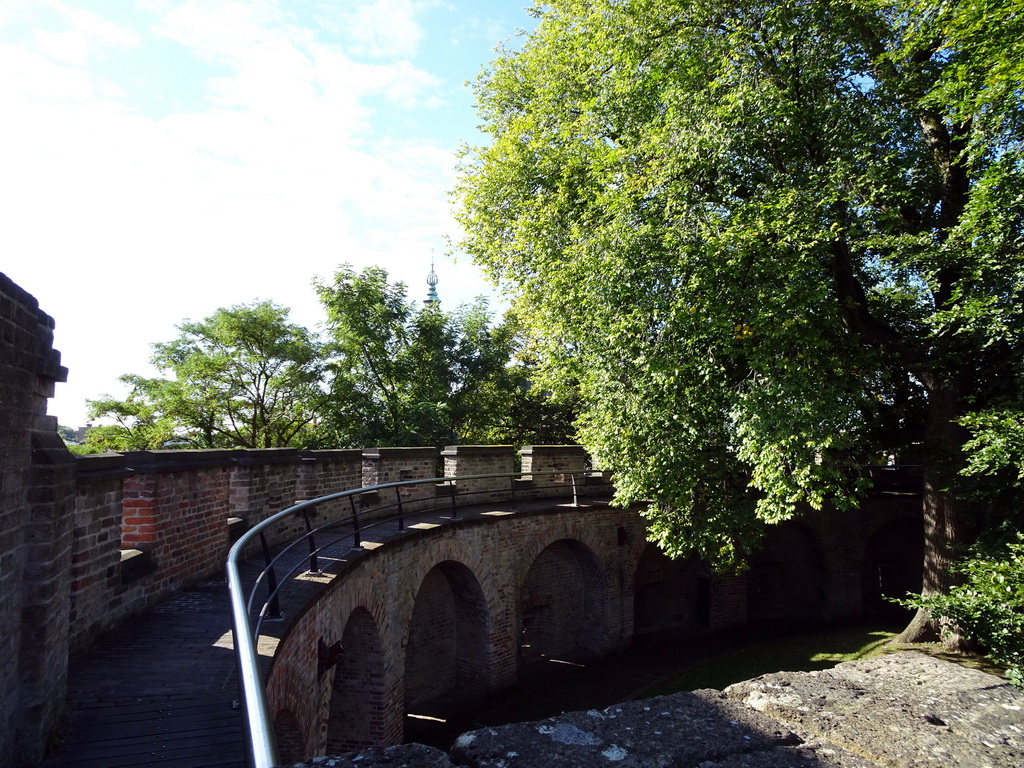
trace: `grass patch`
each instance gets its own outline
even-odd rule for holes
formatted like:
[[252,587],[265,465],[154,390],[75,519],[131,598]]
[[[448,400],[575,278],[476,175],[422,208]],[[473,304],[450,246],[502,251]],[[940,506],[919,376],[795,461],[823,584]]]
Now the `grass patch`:
[[812,671],[830,668],[841,662],[868,658],[904,651],[915,651],[1004,678],[1006,671],[979,654],[959,654],[950,651],[940,643],[895,644],[891,642],[899,630],[877,627],[844,627],[759,638],[733,646],[731,650],[695,664],[685,671],[645,691],[641,698],[707,688],[722,690],[729,685],[769,673],[781,671]]
[[886,644],[897,634],[890,629],[861,627],[821,630],[751,641],[699,664],[645,692],[642,697],[647,697],[704,688],[722,689],[731,684],[772,672],[783,671],[810,671],[830,668],[841,662],[872,657],[892,652],[893,648]]

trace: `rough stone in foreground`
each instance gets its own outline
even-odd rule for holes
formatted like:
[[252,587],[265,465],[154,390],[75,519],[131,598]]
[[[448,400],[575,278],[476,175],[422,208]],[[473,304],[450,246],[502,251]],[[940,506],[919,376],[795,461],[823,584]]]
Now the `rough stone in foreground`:
[[307,768],[455,768],[446,753],[431,747],[419,744],[404,744],[387,748],[371,748],[363,751],[334,756],[312,758],[297,765]]
[[917,653],[906,653],[841,664],[833,669],[810,673],[777,672],[728,687],[725,692],[731,698],[781,721],[804,738],[824,741],[869,759],[874,765],[907,768],[915,766],[942,766],[946,768],[1017,768],[1024,765],[1024,694],[1000,679],[978,671],[963,668]]
[[480,768],[513,768],[517,766],[544,766],[548,768],[578,768],[586,766],[695,766],[735,754],[764,751],[800,742],[790,730],[770,718],[727,698],[723,693],[711,690],[677,694],[610,707],[605,710],[569,713],[542,721],[471,731],[458,739],[452,752],[455,762]]
[[301,765],[346,768],[507,768],[880,768],[1019,768],[1024,765],[1024,693],[995,677],[912,652],[841,664],[831,670],[811,673],[778,672],[729,687],[725,692],[706,690],[636,701],[597,711],[568,713],[542,721],[477,730],[461,735],[449,757],[436,749],[414,744],[309,761]]

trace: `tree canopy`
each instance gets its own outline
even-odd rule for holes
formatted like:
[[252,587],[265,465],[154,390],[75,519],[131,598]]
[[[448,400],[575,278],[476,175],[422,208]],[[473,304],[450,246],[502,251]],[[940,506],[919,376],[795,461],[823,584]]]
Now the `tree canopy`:
[[457,190],[467,252],[516,293],[520,314],[535,324],[551,386],[567,381],[581,393],[581,440],[615,477],[620,501],[652,499],[653,536],[672,554],[696,553],[725,566],[753,547],[764,525],[792,517],[802,506],[851,508],[866,490],[858,467],[892,456],[924,465],[925,593],[946,591],[956,547],[972,538],[981,518],[965,476],[965,443],[986,439],[985,420],[1020,410],[1024,283],[1022,150],[1024,14],[1012,0],[954,3],[937,0],[760,2],[707,0],[553,0],[535,3],[539,23],[518,51],[506,51],[478,81],[478,104],[491,144],[466,151]]
[[438,445],[558,437],[563,442],[571,431],[571,417],[558,419],[565,411],[529,388],[530,367],[515,357],[524,342],[514,317],[494,326],[483,298],[448,313],[435,303],[418,306],[408,300],[405,284],[390,282],[386,270],[374,266],[357,273],[351,266],[342,265],[331,283],[320,282],[317,289],[328,312],[332,357],[332,399],[326,418],[332,433],[323,438],[335,445]]
[[162,448],[269,447],[323,448],[494,443],[569,442],[575,413],[571,397],[558,402],[531,381],[536,368],[525,330],[512,313],[495,325],[483,299],[447,312],[437,304],[419,306],[407,300],[404,284],[389,282],[386,270],[373,266],[360,273],[343,264],[332,283],[318,282],[316,286],[329,318],[327,341],[288,320],[289,310],[269,301],[219,309],[204,321],[184,321],[174,341],[153,344],[152,362],[164,376],[152,377],[128,373],[119,379],[131,388],[124,400],[107,396],[90,402],[90,418],[107,422],[88,431],[79,452]]
[[302,444],[325,401],[322,379],[324,364],[320,342],[309,331],[288,321],[289,310],[267,301],[219,309],[204,321],[187,321],[178,327],[181,333],[174,341],[153,344],[152,364],[174,378],[149,378],[131,374],[120,377],[131,389],[125,401],[107,397],[90,402],[90,417],[110,419],[115,423],[94,428],[87,433],[87,446],[96,449],[128,450],[174,446],[199,448],[222,447],[268,448]]

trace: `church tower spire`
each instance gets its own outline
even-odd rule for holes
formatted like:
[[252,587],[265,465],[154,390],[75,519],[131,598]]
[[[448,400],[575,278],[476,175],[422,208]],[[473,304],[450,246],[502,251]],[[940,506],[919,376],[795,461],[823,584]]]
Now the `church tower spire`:
[[434,270],[434,262],[432,256],[431,263],[431,268],[426,280],[429,287],[427,297],[424,303],[427,306],[437,307],[440,303],[436,288],[438,282],[438,278]]

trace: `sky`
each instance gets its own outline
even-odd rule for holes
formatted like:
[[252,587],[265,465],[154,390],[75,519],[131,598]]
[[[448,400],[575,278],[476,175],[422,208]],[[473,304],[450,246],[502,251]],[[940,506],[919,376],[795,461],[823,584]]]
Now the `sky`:
[[408,286],[410,299],[425,299],[432,258],[442,305],[450,308],[484,294],[498,311],[504,302],[468,257],[451,249],[459,238],[450,198],[460,143],[483,143],[469,85],[500,46],[517,47],[517,30],[531,28],[530,0],[0,0],[0,270],[35,297],[56,323],[54,343],[70,373],[48,406],[63,426],[85,425],[86,399],[126,394],[116,377],[128,373],[157,375],[148,363],[152,343],[172,340],[184,319],[201,320],[219,308],[269,299],[291,309],[291,320],[314,330],[326,320],[312,285],[315,277],[329,282],[339,264],[379,265]]

